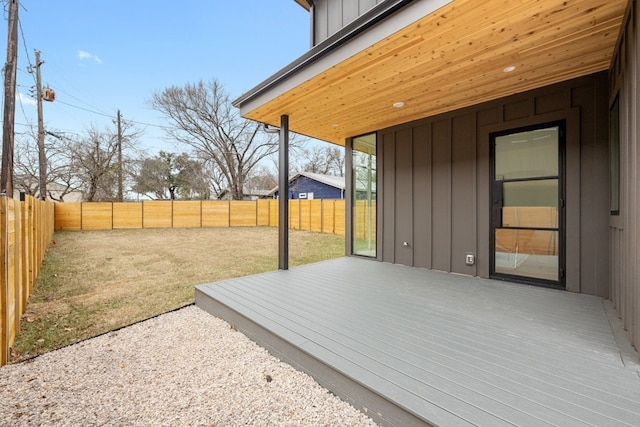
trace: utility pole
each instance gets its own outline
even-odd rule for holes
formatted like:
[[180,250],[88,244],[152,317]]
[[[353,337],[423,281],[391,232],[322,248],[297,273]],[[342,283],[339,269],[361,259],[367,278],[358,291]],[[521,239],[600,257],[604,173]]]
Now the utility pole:
[[47,192],[46,188],[47,184],[47,162],[44,144],[45,135],[43,121],[43,99],[41,79],[40,67],[44,62],[40,60],[40,51],[36,50],[35,52],[36,82],[36,95],[37,103],[38,125],[38,142],[37,140],[39,157],[39,191],[41,200],[46,200]]
[[4,72],[5,76],[4,95],[3,134],[2,153],[2,161],[0,173],[0,192],[5,193],[9,197],[13,197],[13,165],[14,143],[15,100],[16,86],[17,57],[18,37],[18,14],[19,4],[18,0],[9,0],[8,28],[7,58]]
[[117,201],[122,203],[123,199],[123,179],[122,144],[122,138],[121,117],[121,113],[119,109],[117,111],[117,120],[118,154],[118,192]]

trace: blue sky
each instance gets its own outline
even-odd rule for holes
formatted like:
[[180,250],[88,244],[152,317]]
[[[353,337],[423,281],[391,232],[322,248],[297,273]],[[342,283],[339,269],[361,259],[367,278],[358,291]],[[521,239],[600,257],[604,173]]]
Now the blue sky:
[[162,115],[148,107],[148,101],[155,92],[160,92],[165,88],[215,78],[222,84],[233,99],[256,85],[301,55],[309,49],[309,17],[307,12],[292,0],[127,0],[20,0],[19,66],[17,77],[19,97],[16,109],[16,132],[24,132],[26,123],[37,124],[35,101],[29,96],[29,89],[35,85],[34,75],[27,72],[28,66],[35,62],[34,49],[39,50],[44,63],[41,68],[42,83],[56,91],[56,102],[44,104],[45,128],[71,134],[82,133],[91,126],[102,128],[113,126],[116,110],[120,109],[124,119],[142,123],[135,126],[145,131],[139,139],[140,147],[150,152],[181,150],[163,138],[163,132],[157,126],[167,123]]

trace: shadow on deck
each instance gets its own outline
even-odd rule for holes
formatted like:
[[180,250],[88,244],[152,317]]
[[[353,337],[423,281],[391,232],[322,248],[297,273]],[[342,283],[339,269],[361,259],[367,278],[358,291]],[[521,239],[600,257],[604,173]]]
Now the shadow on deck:
[[422,425],[483,425],[487,426],[584,425],[640,425],[640,372],[635,353],[625,366],[601,298],[542,288],[431,271],[354,258],[342,258],[296,268],[197,286],[196,305],[222,318],[282,360],[311,375],[323,386],[366,413],[379,424],[399,426]]

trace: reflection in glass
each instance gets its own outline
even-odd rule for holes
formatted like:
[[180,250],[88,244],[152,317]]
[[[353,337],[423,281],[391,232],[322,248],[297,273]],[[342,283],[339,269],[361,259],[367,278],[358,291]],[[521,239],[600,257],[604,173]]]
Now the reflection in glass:
[[374,133],[353,139],[353,193],[352,208],[353,240],[352,245],[354,254],[372,257],[376,257],[376,137]]
[[560,193],[559,166],[559,127],[553,127],[495,137],[495,149],[494,202],[498,218],[494,231],[495,250],[494,255],[494,273],[546,280],[555,282],[560,280],[559,249],[559,197]]
[[532,178],[554,176],[558,176],[558,127],[543,129],[506,135],[495,138],[495,179],[500,180],[506,180],[524,178]]
[[559,280],[558,274],[559,270],[558,259],[559,248],[558,243],[558,231],[522,229],[513,229],[497,228],[495,232],[495,244],[496,248],[495,259],[495,273],[524,276],[535,278],[555,281]]

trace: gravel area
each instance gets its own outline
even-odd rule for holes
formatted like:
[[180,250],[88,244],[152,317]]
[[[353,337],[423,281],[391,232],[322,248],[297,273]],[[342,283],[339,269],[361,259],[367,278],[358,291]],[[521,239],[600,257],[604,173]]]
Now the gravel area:
[[235,331],[225,322],[194,306],[188,307],[49,353],[28,361],[0,368],[0,425],[21,426],[330,426],[376,426],[373,421],[320,386],[309,376],[276,359],[241,333]]

